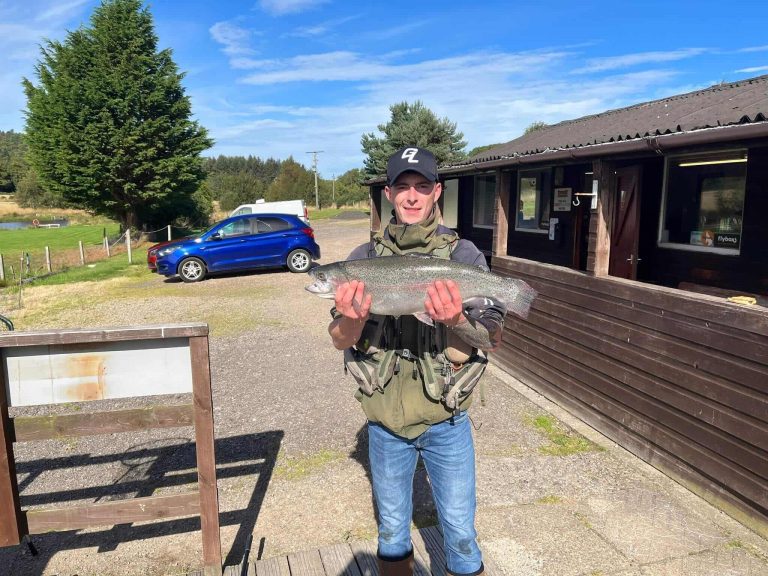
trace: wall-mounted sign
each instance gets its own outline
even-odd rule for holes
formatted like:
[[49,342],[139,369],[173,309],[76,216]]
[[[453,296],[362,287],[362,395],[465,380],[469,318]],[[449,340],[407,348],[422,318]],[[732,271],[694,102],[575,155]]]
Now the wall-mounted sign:
[[717,232],[719,233],[715,233],[714,242],[714,247],[729,248],[738,249],[740,246],[740,234],[728,233],[721,233]]
[[568,187],[554,188],[554,212],[566,211],[570,211],[571,207],[572,188]]

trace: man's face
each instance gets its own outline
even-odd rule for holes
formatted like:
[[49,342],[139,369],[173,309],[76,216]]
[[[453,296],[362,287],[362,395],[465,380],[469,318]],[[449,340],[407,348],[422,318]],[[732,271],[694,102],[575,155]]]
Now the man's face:
[[431,213],[434,206],[441,194],[442,189],[440,183],[432,182],[417,172],[405,172],[399,176],[395,182],[390,186],[385,187],[384,191],[387,198],[392,204],[394,208],[397,222],[401,224],[415,224],[424,221]]

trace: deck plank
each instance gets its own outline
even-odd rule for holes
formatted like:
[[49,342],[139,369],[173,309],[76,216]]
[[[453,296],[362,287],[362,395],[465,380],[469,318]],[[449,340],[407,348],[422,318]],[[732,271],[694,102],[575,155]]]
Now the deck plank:
[[281,556],[277,557],[274,557],[263,560],[259,560],[255,562],[254,572],[254,576],[291,576],[288,560],[287,556]]
[[414,544],[414,548],[423,559],[426,569],[427,575],[438,576],[446,576],[445,564],[445,560],[442,535],[436,527],[428,527],[412,531],[412,539]]
[[325,576],[323,564],[318,550],[308,550],[288,555],[288,562],[290,569],[290,576]]
[[362,576],[378,576],[378,567],[376,559],[377,551],[377,543],[372,539],[367,541],[357,541],[350,544],[350,548],[353,553],[359,569]]
[[319,552],[325,572],[326,576],[361,576],[361,572],[357,565],[353,552],[348,544],[337,544],[320,548]]
[[[377,540],[367,540],[326,546],[319,549],[303,551],[249,563],[248,576],[379,576],[376,556],[377,552]],[[411,531],[414,548],[414,576],[446,576],[445,559],[442,535],[438,527],[433,526]],[[490,556],[484,555],[485,576],[499,576],[503,574]],[[240,576],[240,565],[225,567],[224,576]]]

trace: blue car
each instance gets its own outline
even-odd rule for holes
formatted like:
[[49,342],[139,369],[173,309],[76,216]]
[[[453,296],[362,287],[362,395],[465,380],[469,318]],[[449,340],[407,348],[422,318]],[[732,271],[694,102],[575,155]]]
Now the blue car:
[[313,259],[320,259],[320,249],[314,238],[314,230],[296,216],[281,214],[247,214],[228,218],[219,222],[198,236],[169,243],[157,250],[157,272],[168,277],[179,275],[184,282],[197,282],[211,274],[260,268],[286,266],[293,272],[305,272],[309,270]]

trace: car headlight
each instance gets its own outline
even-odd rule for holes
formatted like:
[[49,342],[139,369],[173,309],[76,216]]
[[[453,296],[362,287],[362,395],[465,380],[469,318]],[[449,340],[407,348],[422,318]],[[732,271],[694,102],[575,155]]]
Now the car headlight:
[[176,246],[175,247],[171,247],[160,249],[157,253],[157,257],[161,257],[166,256],[170,254],[179,249],[179,248],[180,247]]

